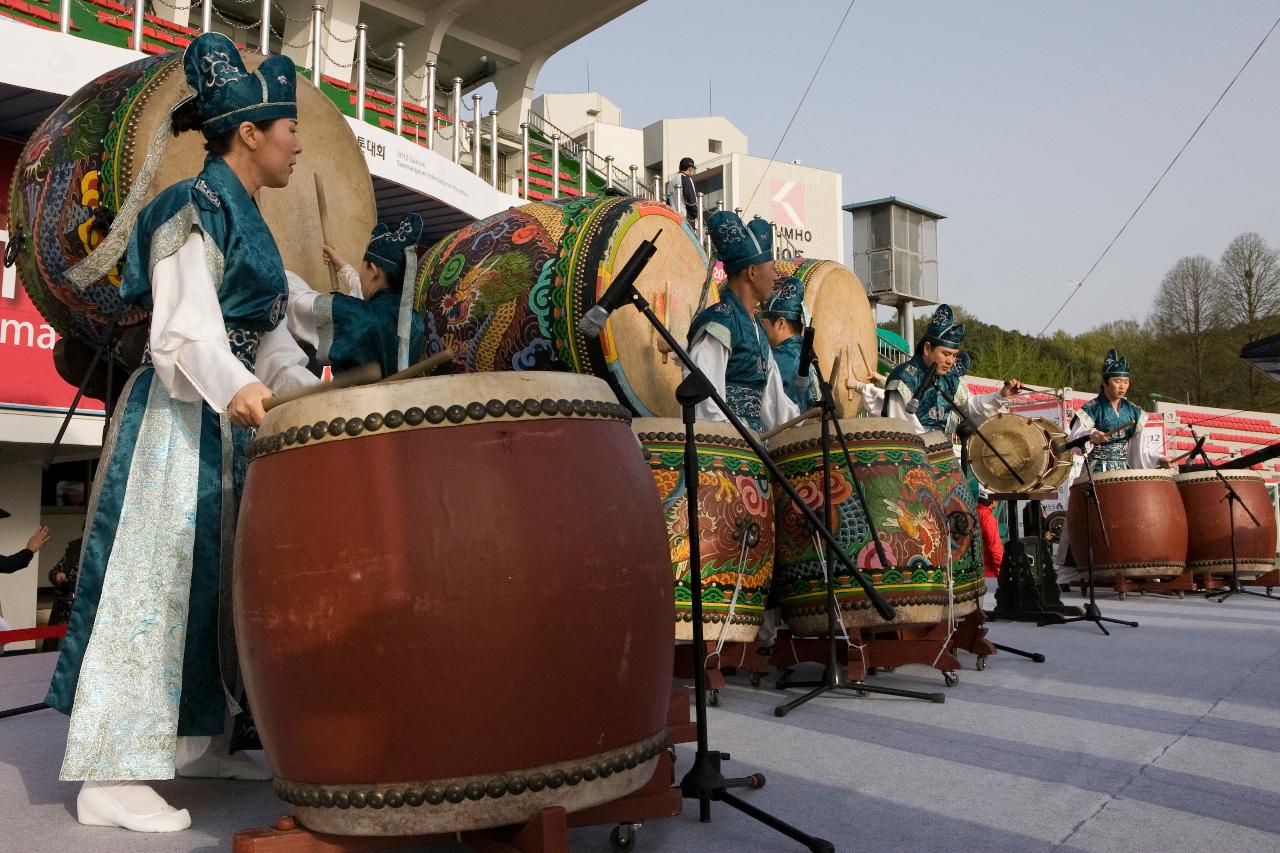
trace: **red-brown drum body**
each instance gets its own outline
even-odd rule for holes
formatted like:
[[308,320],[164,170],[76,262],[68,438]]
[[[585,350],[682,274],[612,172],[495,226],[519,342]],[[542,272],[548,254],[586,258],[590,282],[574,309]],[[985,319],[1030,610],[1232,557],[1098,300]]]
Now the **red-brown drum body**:
[[[1089,564],[1092,551],[1095,578],[1107,580],[1119,576],[1136,579],[1175,576],[1185,571],[1187,554],[1187,518],[1171,471],[1163,469],[1129,469],[1094,473],[1092,477],[1096,488],[1097,504],[1091,507],[1085,490],[1089,482],[1084,475],[1079,477],[1070,490],[1067,518],[1070,546],[1076,565],[1083,569]],[[1104,537],[1099,520],[1099,511],[1108,531]]]
[[[1205,471],[1177,475],[1175,479],[1186,513],[1188,529],[1187,569],[1229,575],[1232,571],[1232,553],[1231,530],[1234,522],[1236,561],[1241,576],[1252,577],[1275,568],[1277,536],[1276,519],[1262,474],[1252,471],[1224,470],[1219,472]],[[1243,501],[1243,505],[1230,504],[1233,515],[1229,514],[1226,488],[1218,478],[1218,473],[1228,481]],[[1246,507],[1260,523],[1255,524]]]
[[551,805],[574,811],[624,796],[649,781],[664,743],[673,659],[671,565],[666,532],[653,480],[623,408],[603,380],[570,374],[493,374],[412,380],[329,392],[283,405],[269,413],[253,445],[237,535],[234,599],[237,641],[251,705],[278,791],[310,830],[349,835],[400,835],[454,831],[524,822]]

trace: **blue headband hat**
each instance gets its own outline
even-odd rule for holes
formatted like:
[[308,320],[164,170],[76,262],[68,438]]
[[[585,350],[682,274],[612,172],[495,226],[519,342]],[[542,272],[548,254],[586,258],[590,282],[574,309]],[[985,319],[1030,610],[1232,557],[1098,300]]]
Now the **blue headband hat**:
[[1102,370],[1103,379],[1118,377],[1129,377],[1130,373],[1127,358],[1118,354],[1116,350],[1113,348],[1108,351],[1104,359]]
[[727,275],[734,275],[753,265],[766,263],[773,260],[773,239],[772,226],[764,219],[755,217],[745,225],[736,213],[726,210],[719,210],[708,216],[707,225],[718,257],[723,263]]
[[959,348],[966,332],[964,324],[956,322],[952,309],[946,304],[940,304],[936,310],[925,332],[924,341],[937,346],[955,349]]
[[772,294],[762,305],[761,316],[767,318],[781,318],[803,323],[804,319],[804,309],[803,302],[805,294],[805,285],[800,279],[794,276],[788,276],[777,284]]
[[202,123],[202,132],[207,139],[219,138],[235,130],[243,122],[261,122],[282,118],[297,118],[296,70],[292,60],[280,55],[268,56],[253,73],[248,71],[234,42],[222,33],[208,32],[191,41],[183,55],[183,67],[187,82],[193,91],[197,111]]

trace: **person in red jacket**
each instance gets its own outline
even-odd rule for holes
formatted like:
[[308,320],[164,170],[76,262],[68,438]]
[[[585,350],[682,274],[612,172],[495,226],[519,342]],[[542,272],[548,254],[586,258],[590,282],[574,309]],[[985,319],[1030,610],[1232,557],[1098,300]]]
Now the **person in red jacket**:
[[998,577],[1003,555],[1003,546],[1000,536],[998,523],[993,513],[990,495],[985,489],[979,489],[978,521],[982,538],[983,550],[983,563],[986,577]]

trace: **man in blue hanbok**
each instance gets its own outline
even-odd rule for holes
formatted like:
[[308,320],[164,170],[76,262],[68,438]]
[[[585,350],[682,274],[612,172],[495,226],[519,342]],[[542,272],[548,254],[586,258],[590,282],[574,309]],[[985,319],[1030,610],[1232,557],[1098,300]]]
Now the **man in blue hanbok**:
[[[762,305],[760,315],[787,397],[802,411],[809,409],[817,386],[811,382],[802,383],[800,376],[800,360],[802,353],[802,337],[806,311],[803,305],[806,285],[796,276],[789,276],[779,282],[774,291]],[[806,379],[809,371],[806,366]]]

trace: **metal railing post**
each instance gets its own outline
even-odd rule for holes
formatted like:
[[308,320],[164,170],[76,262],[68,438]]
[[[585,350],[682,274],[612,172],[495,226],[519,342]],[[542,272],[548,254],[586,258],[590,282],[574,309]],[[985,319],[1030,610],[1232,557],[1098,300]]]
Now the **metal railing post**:
[[579,152],[580,175],[579,176],[579,188],[580,198],[585,198],[589,193],[589,169],[587,160],[589,152],[584,146]]
[[201,5],[201,24],[202,32],[205,33],[212,31],[212,21],[213,5],[212,0],[205,0]]
[[552,133],[550,137],[551,143],[551,163],[552,179],[551,177],[552,189],[551,194],[553,198],[558,198],[560,194],[559,175],[560,145],[559,141],[560,137],[558,133]]
[[367,25],[360,22],[357,26],[357,55],[356,59],[357,69],[356,94],[357,99],[356,106],[356,119],[363,121],[365,116],[367,58]]
[[453,81],[452,109],[453,113],[452,120],[453,128],[452,151],[452,163],[459,163],[461,152],[461,119],[460,115],[461,107],[461,92],[462,78],[456,76]]
[[[323,30],[323,20],[324,6],[315,2],[312,6],[311,35],[311,60],[312,82],[313,86],[320,87],[323,70],[323,51],[321,41]],[[213,0],[202,0],[205,9],[211,9]]]
[[63,34],[69,34],[72,22],[71,17],[71,4],[70,0],[61,0],[59,10],[59,31]]
[[637,175],[638,167],[634,164],[629,167],[630,171],[630,183],[629,194],[633,196],[637,195],[637,190],[638,186],[637,181]]
[[490,159],[489,182],[496,190],[498,186],[498,111],[494,109],[488,112],[490,120],[489,126],[490,134]]
[[396,42],[395,49],[394,79],[393,84],[395,88],[394,97],[394,131],[397,136],[401,135],[403,131],[404,107],[404,54],[405,46],[403,42]]
[[426,64],[426,91],[427,95],[425,105],[427,116],[427,125],[426,146],[429,150],[433,148],[436,128],[435,111],[436,65],[435,60],[428,60]]
[[611,155],[607,155],[605,158],[606,166],[606,194],[613,189],[614,184],[613,177],[613,162],[615,158]]
[[521,155],[522,169],[521,186],[522,188],[521,197],[527,201],[529,197],[530,181],[529,169],[530,167],[529,130],[529,126],[528,122],[521,122],[520,126],[521,136]]
[[133,50],[139,53],[144,53],[143,48],[143,30],[145,15],[145,4],[144,0],[135,0],[133,13],[134,14],[132,34],[133,46]]
[[657,201],[662,200],[661,195],[661,179],[659,175],[655,175],[653,181],[653,200]]
[[271,20],[270,16],[271,10],[271,0],[263,0],[261,10],[261,18],[259,26],[259,53],[264,56],[269,56],[270,52]]
[[700,191],[697,194],[697,233],[700,242],[704,242],[705,237],[704,228],[704,193]]
[[483,145],[482,137],[480,105],[483,97],[473,93],[472,152],[473,159],[472,170],[474,175],[479,176],[481,172]]

